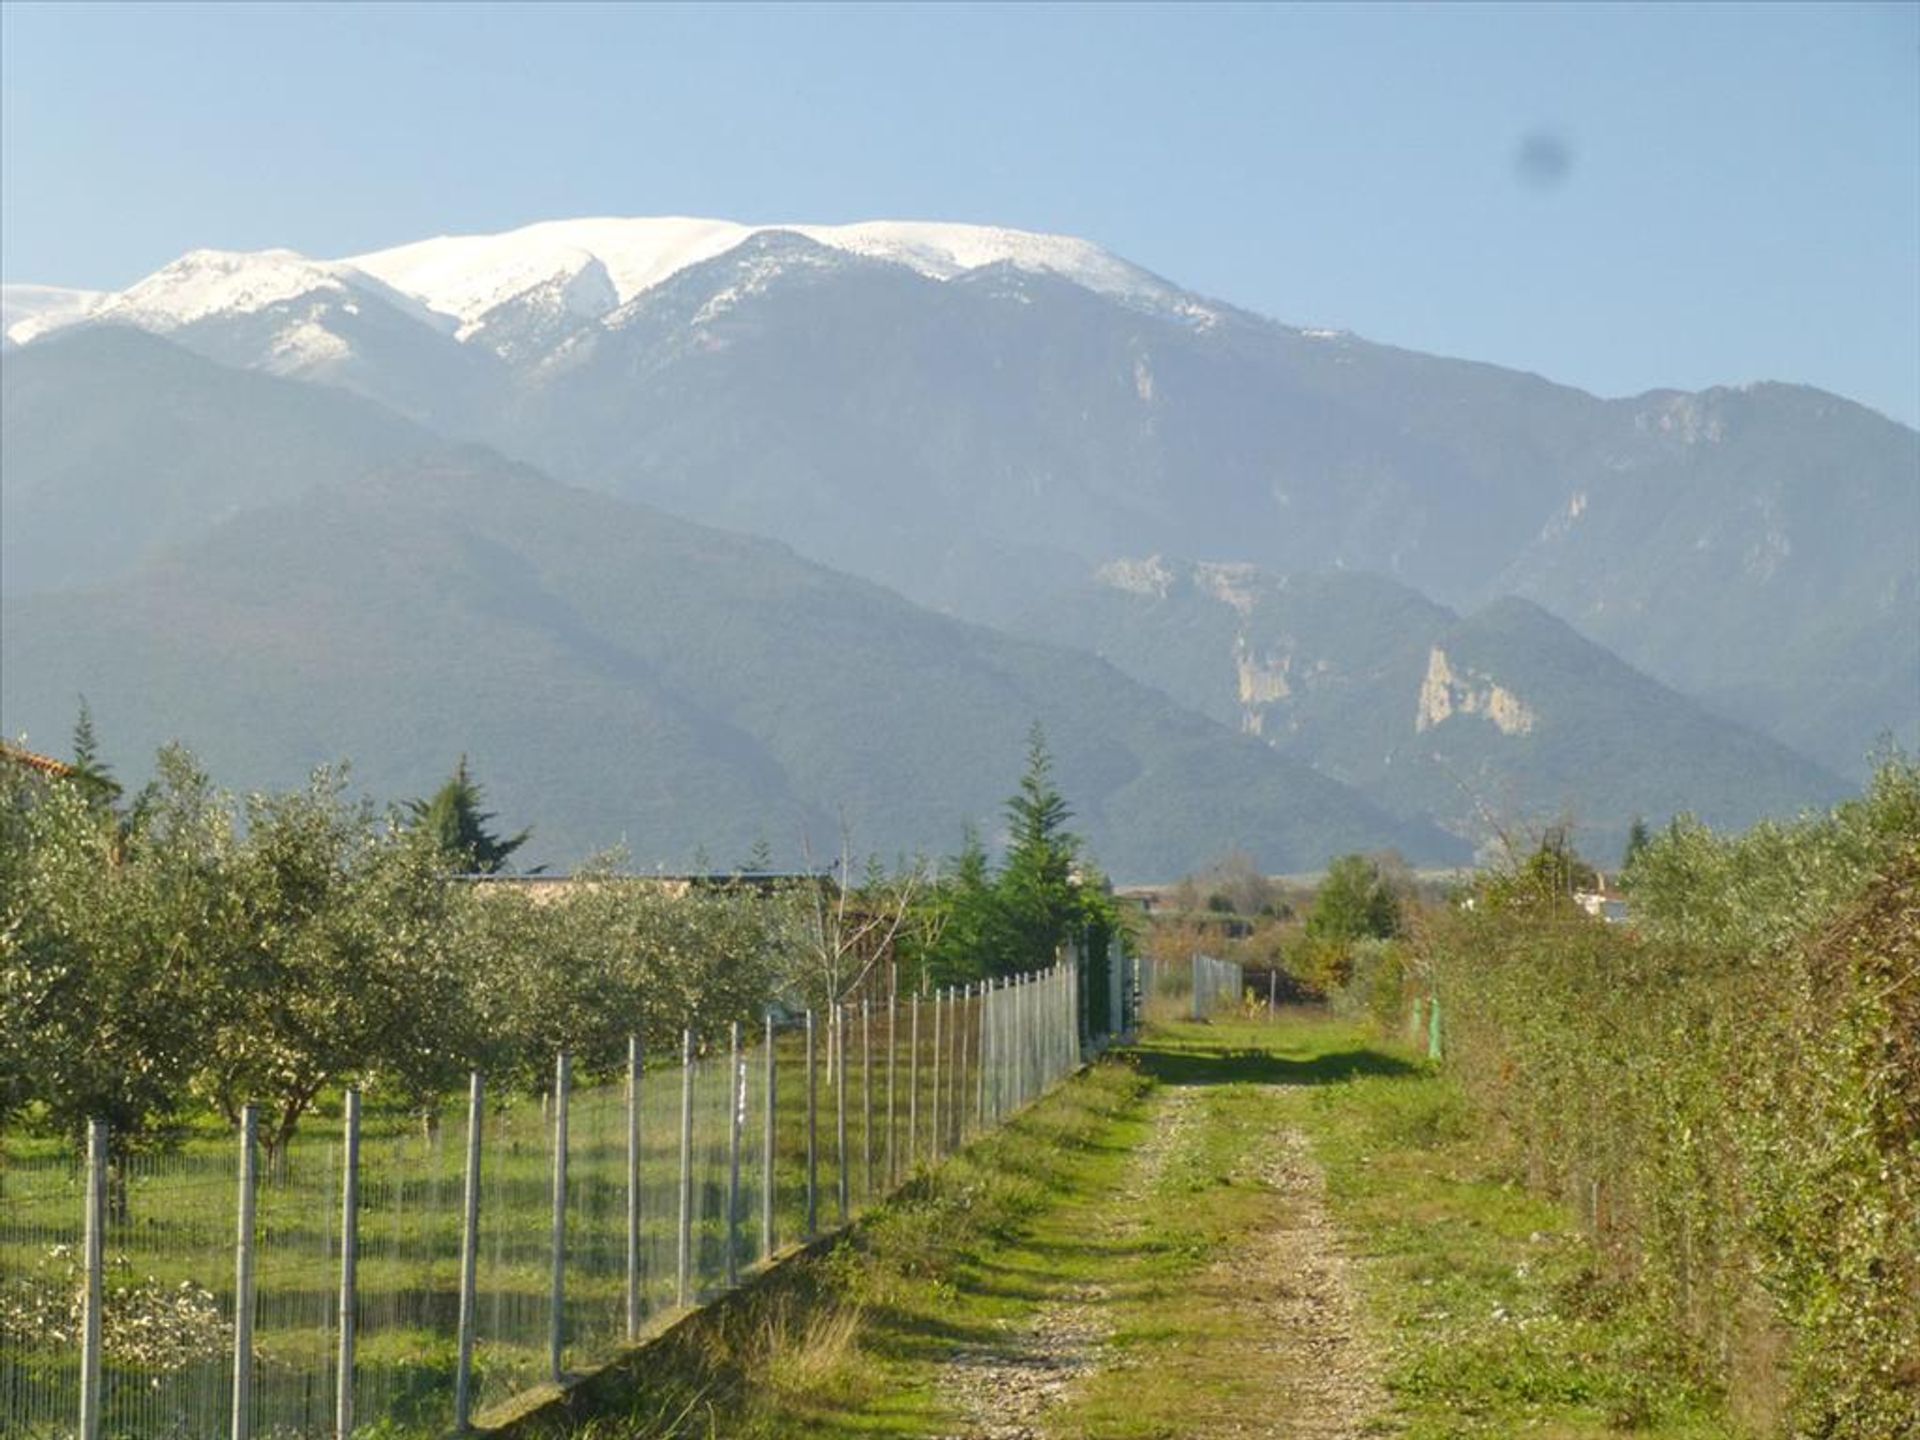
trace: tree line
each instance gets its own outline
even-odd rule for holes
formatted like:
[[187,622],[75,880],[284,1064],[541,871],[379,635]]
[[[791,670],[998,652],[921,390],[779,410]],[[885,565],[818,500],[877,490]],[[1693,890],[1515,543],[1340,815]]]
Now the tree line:
[[478,884],[472,875],[501,872],[528,835],[498,836],[465,759],[435,796],[383,808],[350,793],[346,767],[322,767],[294,791],[228,793],[179,745],[159,752],[152,781],[129,801],[105,765],[83,707],[70,773],[55,776],[0,763],[0,1118],[77,1135],[90,1117],[107,1120],[118,1151],[165,1143],[192,1120],[261,1107],[263,1144],[277,1151],[328,1091],[357,1083],[379,1102],[432,1117],[476,1068],[507,1088],[538,1091],[561,1049],[585,1072],[617,1068],[634,1033],[655,1053],[675,1053],[682,1027],[717,1036],[730,1023],[879,992],[879,984],[949,984],[1048,965],[1065,944],[1104,936],[1114,919],[1106,888],[1085,864],[1037,730],[1019,791],[1008,801],[1009,846],[996,868],[974,834],[952,862],[912,861],[768,884],[718,884],[683,893],[622,871],[617,855],[593,861],[560,885]]

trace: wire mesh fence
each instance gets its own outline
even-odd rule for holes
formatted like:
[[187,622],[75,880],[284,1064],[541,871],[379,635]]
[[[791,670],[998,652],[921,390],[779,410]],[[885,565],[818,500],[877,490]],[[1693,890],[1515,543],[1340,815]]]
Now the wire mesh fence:
[[[642,1058],[636,1041],[623,1074],[575,1076],[562,1056],[543,1095],[490,1091],[476,1076],[464,1115],[365,1114],[350,1090],[336,1114],[310,1116],[284,1145],[262,1144],[254,1116],[230,1133],[197,1135],[166,1153],[118,1155],[102,1139],[100,1164],[67,1142],[0,1136],[0,1435],[28,1440],[347,1436],[359,1431],[441,1433],[531,1389],[601,1365],[665,1315],[720,1294],[777,1253],[848,1223],[910,1176],[1035,1100],[1082,1062],[1084,999],[1074,965],[924,993],[888,993],[759,1026],[685,1037],[679,1054]],[[1118,1013],[1124,980],[1102,981],[1098,1002]]]
[[1221,1008],[1240,1004],[1243,991],[1243,973],[1241,964],[1196,953],[1192,959],[1191,998],[1193,1020],[1205,1020]]

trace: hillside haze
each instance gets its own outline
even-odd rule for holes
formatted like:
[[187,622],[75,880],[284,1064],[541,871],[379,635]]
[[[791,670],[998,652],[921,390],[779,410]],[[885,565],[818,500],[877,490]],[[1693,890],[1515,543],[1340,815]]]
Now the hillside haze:
[[1463,852],[1435,827],[1395,819],[1348,789],[1182,708],[1083,653],[1018,640],[922,610],[883,589],[818,567],[771,543],[725,534],[571,487],[473,448],[395,465],[231,517],[108,586],[12,599],[4,609],[4,727],[40,738],[64,733],[81,692],[120,756],[186,738],[220,777],[240,785],[292,785],[315,763],[351,756],[358,781],[377,795],[424,794],[467,751],[502,814],[537,828],[527,858],[566,863],[623,840],[639,865],[738,864],[763,839],[784,865],[837,854],[843,823],[855,845],[888,853],[957,846],[969,821],[993,838],[1033,721],[1044,724],[1083,829],[1103,862],[1125,877],[1170,873],[1221,843],[1241,845],[1278,867],[1316,864],[1321,845],[1390,846],[1442,861]]
[[1129,673],[1347,784],[1398,814],[1430,816],[1463,837],[1529,833],[1565,817],[1591,855],[1617,857],[1633,820],[1691,810],[1713,825],[1734,827],[1842,797],[1848,786],[1779,743],[1737,725],[1634,670],[1533,603],[1508,596],[1463,617],[1383,577],[1339,573],[1277,576],[1251,568],[1150,559],[1107,566],[1087,585],[1029,617],[1032,632],[1099,654]]
[[[752,610],[753,573],[814,561],[938,611],[1108,656],[1137,682],[1111,717],[1087,719],[1077,698],[1120,681],[1061,652],[982,733],[1015,735],[1033,718],[1135,756],[1132,778],[1093,763],[1088,825],[1140,874],[1264,833],[1275,864],[1302,851],[1301,814],[1357,806],[1341,833],[1391,834],[1435,858],[1486,837],[1487,815],[1571,810],[1608,844],[1629,816],[1692,809],[1729,823],[1824,802],[1884,735],[1920,745],[1920,435],[1841,398],[1784,383],[1605,400],[1530,375],[1379,346],[1347,333],[1292,327],[1189,292],[1084,240],[987,227],[903,222],[758,227],[695,219],[598,219],[423,241],[344,260],[197,250],[118,294],[7,287],[0,579],[9,595],[5,724],[45,737],[70,721],[75,692],[123,695],[141,746],[162,730],[117,667],[184,701],[194,689],[162,664],[237,664],[227,709],[184,709],[263,776],[374,741],[346,695],[283,696],[326,667],[236,649],[243,614],[288,616],[282,573],[363,643],[346,647],[357,667],[388,651],[443,681],[440,645],[498,658],[483,617],[549,612],[507,577],[631,572],[614,553],[524,555],[541,531],[502,526],[494,579],[477,551],[448,555],[399,476],[428,474],[445,507],[460,483],[553,486],[555,516],[603,496],[642,553],[676,517],[784,544],[734,566],[677,565],[653,595],[713,657],[706,676],[748,694],[778,688],[781,654],[702,629]],[[889,640],[911,633],[955,663],[1011,641],[924,613],[869,585],[864,649],[793,640],[871,702],[832,724],[870,745],[898,792],[832,766],[808,778],[806,744],[740,726],[707,790],[700,729],[738,708],[680,688],[643,702],[683,779],[637,810],[675,846],[725,847],[783,826],[715,819],[775,809],[818,836],[848,804],[892,843],[927,845],[963,816],[990,818],[992,793],[960,786],[925,812],[934,830],[907,834],[925,728],[964,747],[969,724],[888,708],[908,689],[873,657],[922,666]],[[1132,719],[1152,709],[1173,732],[1201,717],[1214,778],[1245,764],[1298,785],[1267,822],[1242,805],[1216,844],[1118,839],[1135,783],[1177,792]],[[1245,705],[1244,651],[1268,622],[1212,600],[1151,613],[1110,580],[1146,555],[1191,555],[1207,576],[1244,572],[1307,632],[1321,684]],[[1436,655],[1527,699],[1534,728],[1504,731],[1473,710],[1414,725]],[[247,544],[276,545],[319,486],[361,516],[316,572],[292,544],[278,568],[249,562]],[[657,674],[623,667],[645,618],[627,611],[616,625],[564,623],[541,643],[624,676],[596,705]],[[383,555],[375,579],[405,570],[403,536],[444,565],[364,614],[328,590]],[[549,832],[589,848],[633,830],[577,781]],[[434,739],[382,779],[419,788],[462,747],[454,709],[427,708]],[[485,696],[513,725],[469,717],[477,736],[515,736],[490,774],[545,744],[501,678]],[[1356,577],[1309,626],[1299,598],[1328,571]],[[160,635],[115,618],[116,605],[192,618]],[[449,465],[446,444],[474,441],[533,467],[507,472],[480,449]],[[473,599],[459,618],[427,602],[432,583]],[[65,625],[116,638],[55,643]],[[375,619],[420,630],[379,643]],[[596,527],[557,525],[586,547]]]

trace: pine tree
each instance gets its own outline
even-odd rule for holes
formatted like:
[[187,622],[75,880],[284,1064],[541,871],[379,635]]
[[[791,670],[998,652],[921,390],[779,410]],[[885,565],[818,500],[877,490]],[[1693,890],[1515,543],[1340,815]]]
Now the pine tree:
[[970,822],[964,827],[962,850],[950,860],[950,872],[936,886],[928,908],[934,937],[926,949],[928,973],[941,984],[982,978],[989,973],[992,957],[1003,948],[998,896],[989,869],[988,856],[976,828]]
[[122,787],[112,774],[110,766],[100,757],[97,739],[88,702],[82,694],[72,736],[73,759],[71,777],[86,797],[89,804],[97,810],[110,809],[123,794]]
[[525,843],[531,833],[530,828],[503,841],[488,827],[495,814],[481,810],[483,790],[470,774],[466,755],[462,754],[450,779],[429,799],[413,799],[406,804],[417,826],[432,836],[439,849],[456,864],[471,873],[492,874],[505,870],[508,857]]
[[1637,855],[1651,843],[1651,833],[1643,818],[1637,814],[1632,821],[1622,858],[1621,865],[1623,870],[1631,867]]
[[1074,869],[1079,847],[1079,839],[1066,828],[1073,813],[1052,780],[1052,762],[1041,727],[1036,723],[1030,732],[1027,769],[1005,809],[1009,830],[1009,849],[997,887],[1006,951],[1002,962],[1015,971],[1050,965],[1059,947],[1077,932],[1081,906],[1075,885]]

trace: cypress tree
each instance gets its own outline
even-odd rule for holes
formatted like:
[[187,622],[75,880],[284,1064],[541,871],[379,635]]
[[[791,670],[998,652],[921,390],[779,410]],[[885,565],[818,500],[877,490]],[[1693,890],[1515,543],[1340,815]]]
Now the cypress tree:
[[482,810],[483,788],[471,776],[466,755],[462,754],[450,779],[430,798],[409,800],[406,805],[417,826],[431,835],[439,849],[455,864],[471,873],[492,874],[504,870],[508,859],[531,835],[530,828],[503,840],[489,828],[495,814]]
[[1036,723],[1030,730],[1027,768],[1005,811],[1009,829],[1009,848],[997,888],[1007,950],[1002,962],[1015,970],[1042,967],[1052,962],[1059,946],[1075,933],[1081,914],[1073,874],[1080,841],[1067,827],[1073,813],[1052,779],[1052,762],[1041,727]]
[[110,809],[123,794],[122,787],[112,774],[110,766],[100,757],[97,739],[88,702],[82,694],[72,736],[72,779],[80,788],[90,805],[97,810]]

